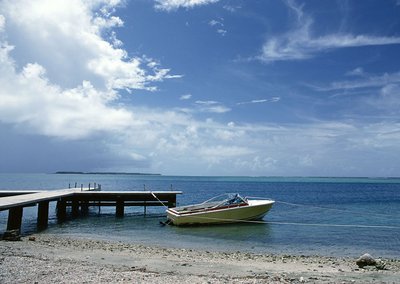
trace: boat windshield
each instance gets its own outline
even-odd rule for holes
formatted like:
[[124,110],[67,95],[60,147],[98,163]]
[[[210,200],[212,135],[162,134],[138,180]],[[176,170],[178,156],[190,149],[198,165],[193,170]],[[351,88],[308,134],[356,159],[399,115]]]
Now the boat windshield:
[[229,207],[234,206],[234,207],[248,204],[247,200],[236,193],[227,193],[229,194],[225,194],[217,196],[202,203],[192,205],[177,207],[173,209],[175,212],[184,213],[190,213],[207,210],[220,208],[221,207]]
[[225,194],[217,196],[202,203],[203,204],[215,204],[214,208],[215,207],[219,207],[232,205],[243,204],[243,203],[247,204],[247,203],[246,199],[242,197],[237,193],[227,193],[229,194]]

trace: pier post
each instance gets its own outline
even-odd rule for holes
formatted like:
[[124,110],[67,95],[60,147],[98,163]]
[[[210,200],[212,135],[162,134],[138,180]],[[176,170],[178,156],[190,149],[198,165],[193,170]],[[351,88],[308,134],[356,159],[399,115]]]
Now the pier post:
[[176,207],[176,195],[170,195],[172,196],[168,198],[168,202],[167,205],[168,203],[168,208],[171,208]]
[[71,207],[72,213],[72,217],[74,217],[74,218],[79,216],[79,201],[75,198],[73,198],[72,201],[72,209]]
[[17,206],[19,207],[14,207],[9,209],[9,212],[7,226],[7,231],[15,230],[19,230],[20,232],[22,221],[23,211],[23,207],[21,206]]
[[37,226],[39,230],[41,230],[47,228],[48,224],[49,205],[49,201],[43,201],[38,203],[38,215]]
[[59,222],[63,222],[66,218],[66,201],[63,199],[62,199],[57,202],[57,218]]
[[116,202],[116,216],[119,217],[123,217],[124,215],[124,200],[122,198],[118,198]]
[[87,215],[89,211],[89,202],[87,200],[83,200],[82,202],[81,200],[81,211],[83,215]]

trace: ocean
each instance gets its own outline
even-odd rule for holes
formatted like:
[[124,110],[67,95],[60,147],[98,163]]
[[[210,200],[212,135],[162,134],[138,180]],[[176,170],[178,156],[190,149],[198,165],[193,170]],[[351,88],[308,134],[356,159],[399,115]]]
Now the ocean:
[[[116,218],[114,207],[91,208],[88,216],[81,217],[58,224],[55,214],[55,202],[51,203],[48,229],[39,233],[127,242],[170,247],[225,251],[244,251],[256,253],[267,253],[301,255],[344,256],[357,257],[367,252],[377,258],[400,258],[400,178],[336,178],[294,177],[203,177],[140,175],[56,174],[0,174],[0,190],[28,190],[59,189],[82,184],[86,187],[90,184],[97,183],[102,185],[102,190],[178,190],[184,193],[177,198],[178,205],[198,203],[223,193],[232,192],[251,197],[271,198],[276,201],[272,209],[264,218],[262,224],[245,223],[214,226],[184,227],[161,226],[159,221],[165,221],[165,210],[161,207],[148,207],[145,216],[143,207],[126,207],[124,218]],[[36,233],[36,208],[24,208],[22,234]],[[1,211],[0,216],[0,235],[6,230],[8,211]]]

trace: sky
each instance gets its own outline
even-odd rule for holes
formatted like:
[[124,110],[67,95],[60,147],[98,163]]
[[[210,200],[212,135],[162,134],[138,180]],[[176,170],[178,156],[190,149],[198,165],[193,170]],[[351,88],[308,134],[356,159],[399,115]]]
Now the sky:
[[400,177],[400,0],[338,0],[334,1],[306,0],[0,0],[0,173],[49,173],[57,171],[111,171],[157,173],[166,175],[281,176],[345,176]]

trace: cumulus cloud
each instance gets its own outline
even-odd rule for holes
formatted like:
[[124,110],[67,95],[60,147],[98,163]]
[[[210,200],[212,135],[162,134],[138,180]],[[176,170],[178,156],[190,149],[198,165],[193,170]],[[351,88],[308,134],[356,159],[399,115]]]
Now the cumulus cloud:
[[62,90],[59,86],[50,83],[42,66],[36,63],[26,65],[21,72],[17,73],[13,65],[0,59],[2,67],[0,73],[1,96],[0,105],[0,120],[4,122],[22,125],[31,132],[52,136],[73,139],[81,138],[98,131],[119,131],[128,126],[132,118],[130,113],[126,109],[107,106],[107,102],[113,99],[117,94],[96,90],[91,83],[86,81],[74,88]]
[[[118,7],[120,1],[105,0],[99,1],[32,1],[20,0],[18,1],[3,1],[0,5],[0,9],[6,20],[6,29],[7,40],[17,47],[13,53],[13,58],[19,66],[29,63],[37,62],[47,70],[51,81],[62,87],[73,87],[82,82],[82,77],[90,81],[96,88],[111,89],[142,89],[155,90],[151,83],[161,81],[167,77],[169,70],[149,65],[149,59],[142,57],[130,57],[124,49],[120,48],[122,44],[110,30],[115,27],[123,26],[123,21],[118,17],[111,15],[112,8]],[[30,47],[23,50],[22,45]],[[113,42],[105,40],[111,37]]]
[[123,20],[112,15],[113,10],[119,5],[119,1],[112,0],[92,1],[1,1],[0,6],[0,30],[1,34],[0,55],[0,121],[11,123],[22,124],[33,132],[51,136],[76,139],[98,131],[109,132],[121,131],[132,124],[133,113],[122,106],[115,106],[119,89],[137,89],[153,91],[157,89],[153,83],[181,76],[171,75],[169,69],[160,67],[160,64],[146,57],[130,57],[126,51],[107,41],[104,36],[111,28],[123,25]]
[[192,8],[196,6],[198,6],[210,4],[218,2],[220,0],[155,0],[155,7],[158,9],[167,11],[171,11],[176,10],[180,8]]
[[[400,133],[392,130],[400,129],[399,123],[385,123],[364,125],[319,122],[307,125],[245,124],[241,122],[216,122],[211,119],[205,121],[193,118],[193,112],[224,113],[233,111],[222,103],[214,100],[194,102],[194,111],[186,112],[122,104],[120,89],[125,89],[133,93],[137,90],[157,91],[158,82],[182,76],[173,74],[154,59],[145,56],[131,57],[113,32],[113,27],[123,26],[123,21],[112,14],[120,2],[115,0],[77,1],[40,1],[0,1],[0,126],[16,126],[21,132],[55,138],[50,140],[70,145],[70,140],[81,141],[85,140],[95,149],[107,149],[114,159],[100,159],[100,161],[112,160],[117,170],[131,170],[133,165],[150,168],[154,171],[168,174],[287,175],[300,175],[306,172],[322,175],[337,174],[359,175],[374,171],[376,167],[364,168],[362,173],[351,167],[354,157],[363,157],[363,164],[380,159],[380,152],[371,150],[386,148],[398,156]],[[375,76],[379,80],[393,83],[382,90],[381,95],[394,100],[398,91],[396,74]],[[398,157],[383,162],[382,173],[398,173]],[[174,7],[189,7],[216,1],[176,1]],[[269,99],[256,99],[245,103],[263,103],[279,101],[276,97]],[[346,82],[338,82],[327,88],[338,88]],[[109,167],[100,163],[95,166],[100,171],[102,166]],[[180,99],[191,99],[191,95],[187,94]],[[359,79],[359,86],[369,81]],[[174,2],[166,1],[157,1],[165,4]],[[89,140],[93,136],[97,139]]]
[[[380,160],[381,150],[386,149],[400,149],[397,142],[400,137],[400,131],[394,133],[392,129],[400,129],[399,124],[387,123],[380,123],[364,125],[354,123],[338,122],[318,122],[306,125],[292,124],[280,125],[274,124],[254,125],[239,125],[235,124],[225,125],[210,121],[206,124],[189,119],[185,127],[178,128],[162,137],[158,142],[158,149],[164,150],[156,152],[160,162],[169,160],[169,164],[159,164],[160,168],[180,168],[182,173],[193,174],[200,173],[204,174],[235,175],[251,174],[258,175],[303,175],[307,172],[316,175],[330,175],[334,173],[346,176],[359,174],[384,175],[398,168],[393,158],[377,170],[373,165],[368,166],[370,160]],[[365,163],[367,167],[359,168],[353,166],[360,162]]]
[[319,36],[312,33],[313,19],[303,11],[303,6],[298,4],[293,0],[285,0],[287,6],[294,14],[296,19],[294,27],[286,33],[278,36],[274,36],[268,39],[264,44],[262,48],[262,52],[259,59],[265,62],[292,60],[301,60],[310,58],[321,52],[342,48],[366,46],[383,45],[400,44],[400,37],[375,36],[371,35],[355,35],[351,34],[335,33]]

